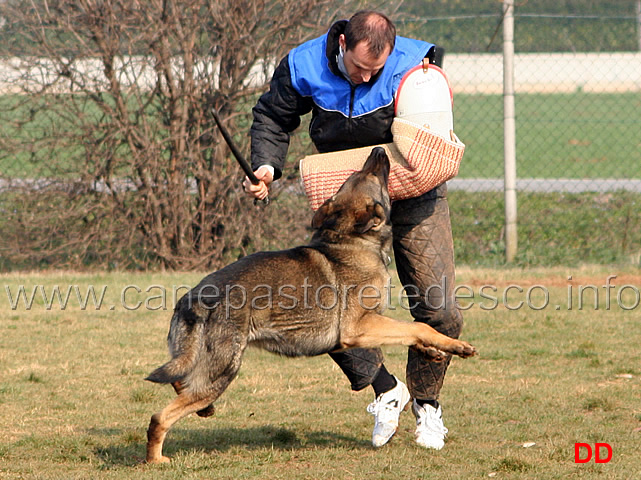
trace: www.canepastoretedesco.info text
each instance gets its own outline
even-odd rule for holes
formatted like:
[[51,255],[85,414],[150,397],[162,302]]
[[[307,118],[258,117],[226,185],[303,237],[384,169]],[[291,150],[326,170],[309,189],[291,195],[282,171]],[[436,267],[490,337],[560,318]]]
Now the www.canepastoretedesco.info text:
[[[413,285],[401,286],[389,283],[383,288],[370,285],[348,286],[323,285],[317,286],[304,282],[300,285],[287,284],[277,285],[256,284],[250,287],[236,284],[220,286],[216,285],[203,285],[190,298],[206,309],[225,308],[227,312],[249,306],[255,309],[279,308],[284,309],[304,308],[328,310],[345,307],[348,303],[357,301],[365,308],[375,310],[386,308],[390,310],[411,309],[420,303],[434,310],[451,308],[453,302],[461,311],[476,308],[483,310],[505,309],[510,310],[530,309],[535,310],[636,310],[641,304],[640,288],[636,285],[613,285],[616,275],[611,275],[600,285],[580,285],[568,284],[565,288],[556,286],[549,288],[543,284],[524,286],[513,284],[497,286],[490,284],[473,286],[462,284],[457,285],[448,292],[447,280],[423,289]],[[11,310],[16,311],[77,309],[82,310],[173,310],[180,298],[192,288],[187,285],[149,285],[145,286],[130,284],[121,287],[88,285],[37,285],[4,285],[5,298]]]

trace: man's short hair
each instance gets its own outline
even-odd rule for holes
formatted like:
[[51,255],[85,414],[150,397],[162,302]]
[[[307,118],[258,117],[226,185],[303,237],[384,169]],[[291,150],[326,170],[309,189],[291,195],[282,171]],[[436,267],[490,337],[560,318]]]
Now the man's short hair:
[[388,47],[392,51],[395,44],[396,30],[394,25],[388,17],[379,12],[368,10],[363,10],[356,13],[352,16],[347,24],[344,32],[347,50],[353,50],[360,42],[364,41],[368,43],[369,47],[369,51],[374,57],[378,57],[385,52]]

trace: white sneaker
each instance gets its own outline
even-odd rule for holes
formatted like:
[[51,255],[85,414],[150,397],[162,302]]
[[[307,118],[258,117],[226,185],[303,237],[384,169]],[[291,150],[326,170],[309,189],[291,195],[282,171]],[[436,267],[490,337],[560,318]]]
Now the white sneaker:
[[412,407],[413,412],[416,418],[416,442],[422,447],[439,450],[444,447],[444,442],[448,429],[444,426],[442,418],[442,410],[440,406],[437,409],[428,404],[421,406],[414,399]]
[[378,398],[367,407],[367,411],[375,416],[375,423],[372,435],[372,443],[374,447],[380,447],[386,444],[396,432],[398,428],[400,413],[405,410],[411,397],[405,384],[395,377],[397,381],[397,386],[390,390],[378,396]]

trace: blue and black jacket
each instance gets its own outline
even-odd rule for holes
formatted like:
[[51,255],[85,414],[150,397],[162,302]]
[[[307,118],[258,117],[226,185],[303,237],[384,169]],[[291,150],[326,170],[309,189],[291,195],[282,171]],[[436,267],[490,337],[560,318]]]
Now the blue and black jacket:
[[340,21],[332,25],[327,34],[307,42],[292,50],[280,63],[273,74],[269,91],[262,95],[253,110],[254,120],[250,131],[253,170],[262,165],[272,165],[275,170],[275,180],[281,176],[289,143],[289,134],[300,125],[300,117],[311,111],[312,115],[309,130],[310,136],[317,150],[322,153],[392,142],[391,126],[394,115],[394,96],[404,74],[427,57],[431,63],[441,64],[443,50],[427,42],[397,36],[395,47],[381,70],[367,83],[352,85],[340,72],[336,61],[339,35],[344,32],[347,21]]

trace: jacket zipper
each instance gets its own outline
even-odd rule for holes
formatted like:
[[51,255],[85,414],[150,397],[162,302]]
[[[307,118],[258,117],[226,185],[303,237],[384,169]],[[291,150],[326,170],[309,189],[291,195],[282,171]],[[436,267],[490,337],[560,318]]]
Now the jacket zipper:
[[348,130],[351,132],[353,129],[353,124],[352,119],[355,96],[355,94],[356,86],[350,84],[350,100],[349,109],[348,126]]

